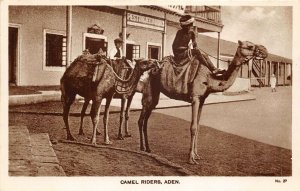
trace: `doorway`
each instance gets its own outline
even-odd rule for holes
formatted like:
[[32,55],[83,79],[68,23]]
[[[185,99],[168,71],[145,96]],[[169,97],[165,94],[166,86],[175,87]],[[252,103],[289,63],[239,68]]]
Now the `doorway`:
[[99,52],[100,48],[106,55],[107,53],[107,44],[104,39],[95,38],[87,37],[86,38],[86,45],[85,49],[88,49],[91,54],[95,54]]
[[8,49],[9,69],[9,85],[16,85],[17,83],[17,71],[18,53],[18,35],[19,31],[17,27],[9,27],[9,36]]

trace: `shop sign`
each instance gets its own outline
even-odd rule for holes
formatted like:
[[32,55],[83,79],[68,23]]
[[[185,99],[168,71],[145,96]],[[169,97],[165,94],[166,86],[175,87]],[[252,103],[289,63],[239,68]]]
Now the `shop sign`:
[[165,21],[162,19],[155,18],[142,15],[135,14],[131,13],[127,13],[127,24],[132,26],[136,26],[146,28],[162,31],[164,31]]

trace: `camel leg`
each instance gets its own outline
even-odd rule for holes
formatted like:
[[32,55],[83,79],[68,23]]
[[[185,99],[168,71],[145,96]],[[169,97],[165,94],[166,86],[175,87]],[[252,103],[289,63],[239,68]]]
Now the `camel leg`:
[[92,121],[93,125],[93,132],[92,136],[91,143],[92,144],[96,145],[96,131],[99,120],[99,117],[101,109],[101,104],[102,98],[98,98],[97,100],[93,100],[93,102],[90,114],[91,116]]
[[113,143],[109,140],[108,131],[108,126],[109,110],[110,104],[113,97],[113,95],[112,95],[107,98],[106,99],[105,111],[103,120],[104,126],[104,142],[107,146],[108,145]]
[[194,149],[195,159],[201,159],[199,155],[198,154],[198,148],[197,150],[198,142],[198,136],[200,129],[200,120],[203,107],[205,99],[201,98],[200,97],[200,102],[198,112],[197,120],[197,124],[198,128],[197,129],[195,141],[194,145]]
[[[149,147],[147,131],[147,126],[148,120],[151,114],[152,110],[150,107],[143,106],[143,108],[141,112],[140,117],[138,121],[140,137],[140,150],[148,152],[152,152],[151,151]],[[145,143],[146,149],[145,151],[144,143],[143,139],[145,138]]]
[[189,161],[187,161],[191,164],[199,164],[196,161],[195,157],[195,153],[194,149],[195,149],[194,145],[195,145],[198,123],[197,125],[198,111],[200,103],[199,98],[197,97],[193,97],[192,102],[192,119],[190,128],[191,136],[190,148]]
[[85,100],[85,101],[82,108],[81,112],[81,116],[80,127],[78,135],[79,134],[80,135],[84,135],[83,128],[83,122],[86,110],[88,106],[89,102],[89,100]]
[[128,123],[129,119],[129,116],[131,103],[133,99],[134,94],[132,95],[128,98],[127,103],[125,114],[125,137],[131,137],[131,133],[130,135],[128,128],[129,130],[129,121]]
[[147,109],[143,106],[138,122],[140,137],[140,149],[141,151],[145,151],[144,143],[143,138],[143,131],[144,121],[146,110]]
[[73,95],[65,95],[63,99],[63,119],[66,127],[67,135],[67,140],[72,140],[72,141],[76,139],[72,136],[72,135],[70,131],[68,120],[69,113],[71,104],[73,103],[75,99],[75,95],[71,94]]
[[145,140],[145,145],[146,149],[145,151],[149,153],[151,152],[150,148],[149,147],[148,139],[147,128],[148,120],[151,114],[153,109],[151,107],[145,114],[144,122],[143,131],[144,136]]
[[120,115],[119,128],[118,139],[120,140],[124,140],[122,133],[122,129],[124,122],[124,114],[125,106],[127,99],[123,98],[121,98],[121,110]]
[[159,84],[156,80],[157,79],[150,79],[147,84],[146,83],[143,90],[142,105],[143,105],[141,113],[138,121],[140,137],[140,148],[143,152],[145,150],[143,138],[145,138],[145,142],[146,150],[147,152],[151,152],[150,147],[149,149],[147,130],[147,123],[152,111],[156,106],[157,105],[159,100],[160,92],[158,88]]

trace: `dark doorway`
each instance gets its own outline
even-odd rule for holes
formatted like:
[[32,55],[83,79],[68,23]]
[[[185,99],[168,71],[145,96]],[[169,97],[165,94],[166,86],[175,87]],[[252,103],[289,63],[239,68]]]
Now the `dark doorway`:
[[18,28],[13,27],[9,27],[9,41],[8,45],[9,51],[8,49],[9,67],[9,84],[12,85],[16,85],[16,79],[17,67],[18,45]]
[[151,59],[157,59],[157,61],[160,57],[160,47],[158,46],[149,45],[148,48],[148,58]]
[[105,39],[100,39],[96,38],[86,37],[86,45],[85,49],[88,49],[91,54],[95,54],[99,52],[99,51],[101,48],[103,52],[107,53],[107,43],[103,40]]

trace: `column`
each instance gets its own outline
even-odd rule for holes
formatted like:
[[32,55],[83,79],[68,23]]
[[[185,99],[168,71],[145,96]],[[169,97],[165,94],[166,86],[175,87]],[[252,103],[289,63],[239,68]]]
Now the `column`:
[[71,53],[72,37],[72,6],[67,6],[66,11],[66,24],[67,40],[66,38],[67,42],[66,49],[67,49],[66,54],[67,54],[66,57],[66,66],[68,67],[71,63]]
[[272,62],[270,61],[268,61],[269,65],[268,63],[269,67],[268,78],[268,85],[270,85],[270,79],[272,71]]
[[286,63],[284,63],[284,76],[283,85],[286,86]]
[[267,85],[266,81],[267,67],[267,61],[265,60],[263,61],[264,67],[264,83],[265,81],[264,85],[266,86]]
[[[164,13],[164,30],[162,34],[162,58],[165,56],[166,52],[165,47],[166,49],[166,43],[167,29],[167,24],[166,13]],[[197,28],[196,31],[197,33]]]
[[122,33],[123,45],[122,49],[123,53],[123,56],[126,56],[126,43],[127,29],[126,31],[127,27],[127,12],[125,9],[122,17]]
[[219,68],[219,64],[220,50],[220,32],[218,32],[218,41],[217,54],[217,68]]
[[291,86],[293,82],[292,78],[293,80],[293,74],[292,63],[288,64],[290,65],[290,70],[291,82]]
[[280,62],[277,62],[277,72],[276,76],[277,80],[277,87],[279,83],[279,66]]
[[[262,83],[262,60],[259,60],[259,65],[260,69],[259,74],[260,80]],[[259,83],[259,87],[261,87],[261,83]]]

